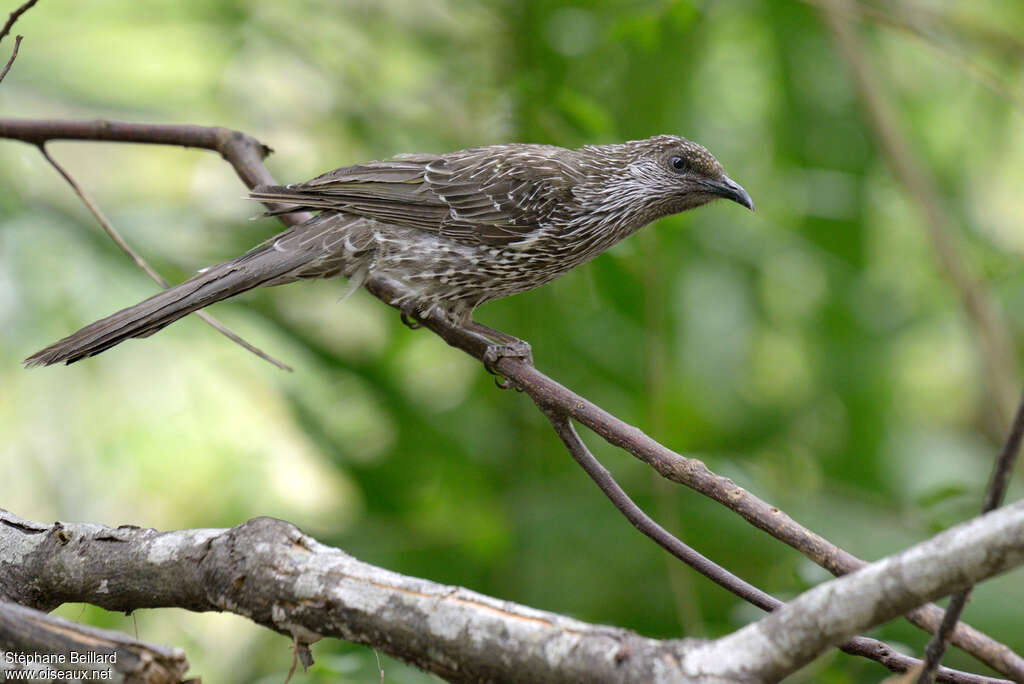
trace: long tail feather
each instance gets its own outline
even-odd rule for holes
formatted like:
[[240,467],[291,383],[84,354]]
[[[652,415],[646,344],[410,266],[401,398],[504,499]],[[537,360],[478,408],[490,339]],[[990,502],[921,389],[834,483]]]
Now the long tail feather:
[[139,303],[89,325],[27,358],[23,363],[29,367],[58,364],[62,362],[68,364],[104,351],[130,338],[146,337],[190,313],[216,302],[265,284],[276,284],[288,281],[287,274],[310,261],[312,255],[302,250],[283,252],[268,244],[237,258],[206,269],[187,281],[159,293]]

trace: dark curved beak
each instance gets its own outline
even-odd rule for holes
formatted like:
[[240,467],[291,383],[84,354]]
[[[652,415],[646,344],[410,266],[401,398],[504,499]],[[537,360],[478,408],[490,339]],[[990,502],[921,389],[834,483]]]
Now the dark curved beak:
[[709,188],[711,192],[723,198],[731,200],[747,208],[754,212],[754,203],[752,199],[745,189],[727,176],[723,176],[720,180],[703,179],[698,182]]

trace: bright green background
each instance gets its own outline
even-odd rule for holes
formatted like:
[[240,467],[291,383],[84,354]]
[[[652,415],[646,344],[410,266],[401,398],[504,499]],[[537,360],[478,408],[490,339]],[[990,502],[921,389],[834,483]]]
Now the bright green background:
[[[814,6],[782,0],[702,2],[423,2],[42,0],[16,27],[26,36],[20,58],[0,90],[0,115],[218,124],[246,130],[278,150],[268,163],[280,182],[297,182],[336,166],[412,151],[436,152],[510,140],[572,146],[678,132],[706,144],[758,203],[756,215],[725,202],[661,222],[551,286],[482,308],[477,319],[530,340],[541,369],[675,449],[697,457],[846,549],[868,560],[898,550],[976,512],[998,440],[973,334],[933,256],[918,209],[905,196],[873,141],[846,69]],[[0,505],[25,517],[173,528],[231,526],[257,515],[276,515],[372,564],[656,637],[726,634],[759,614],[674,562],[625,522],[565,454],[546,422],[524,395],[498,391],[477,364],[426,332],[405,329],[394,312],[362,292],[338,306],[341,282],[311,282],[255,293],[212,308],[234,330],[297,368],[288,375],[252,357],[193,319],[75,366],[24,371],[19,359],[82,325],[151,294],[155,288],[100,232],[77,200],[30,146],[0,141]],[[878,3],[885,20],[856,26],[864,50],[952,218],[961,255],[1005,314],[1020,353],[1024,330],[1023,125],[1020,88],[1024,4],[1005,2]],[[243,251],[279,229],[272,220],[249,221],[257,212],[228,166],[211,153],[166,148],[74,143],[51,147],[131,242],[172,281]],[[712,559],[784,600],[822,580],[825,573],[722,508],[684,489],[659,483],[646,467],[587,434],[591,446],[643,507]],[[282,681],[291,661],[288,640],[233,616],[146,610],[133,618],[70,605],[61,614],[183,647],[204,681]],[[981,586],[966,613],[972,623],[1024,653],[1024,583],[1019,572]],[[298,681],[377,682],[375,656],[364,648],[330,641],[314,646],[317,665]],[[793,682],[875,682],[886,674],[875,664],[832,653],[792,678]],[[898,621],[875,635],[921,652],[925,635]],[[385,659],[387,682],[424,682],[432,678]],[[977,667],[954,649],[947,663]]]

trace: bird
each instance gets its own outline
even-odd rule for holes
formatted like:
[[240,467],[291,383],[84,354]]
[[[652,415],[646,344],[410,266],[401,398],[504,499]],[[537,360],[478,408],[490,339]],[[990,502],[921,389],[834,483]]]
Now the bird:
[[391,303],[412,320],[436,317],[485,340],[491,360],[516,353],[516,338],[474,322],[471,315],[481,304],[542,286],[593,258],[655,220],[725,198],[754,211],[754,203],[745,189],[727,176],[720,162],[702,145],[676,135],[658,135],[647,139],[569,149],[547,144],[513,143],[477,147],[444,154],[404,154],[336,169],[304,182],[283,186],[256,186],[249,195],[256,201],[288,204],[286,211],[305,210],[319,212],[238,257],[204,269],[190,279],[87,326],[26,358],[26,367],[75,362],[100,353],[128,339],[146,337],[190,313],[252,289],[308,279],[343,277],[349,280],[348,294],[376,277],[390,281],[401,294]]

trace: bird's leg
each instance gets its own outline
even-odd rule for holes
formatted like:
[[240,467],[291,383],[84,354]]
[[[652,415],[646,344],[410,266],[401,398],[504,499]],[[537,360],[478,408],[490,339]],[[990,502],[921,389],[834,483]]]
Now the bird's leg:
[[502,358],[507,357],[521,358],[532,366],[533,364],[531,345],[525,341],[509,334],[471,320],[463,326],[463,330],[487,341],[488,345],[484,358],[493,364]]
[[423,324],[416,306],[411,302],[402,302],[399,306],[401,320],[409,329],[414,330],[421,328]]
[[402,312],[400,315],[401,320],[406,326],[412,330],[415,330],[420,328],[424,325],[417,320],[413,314]]
[[496,376],[495,381],[498,387],[502,389],[508,389],[514,387],[518,392],[523,389],[506,378],[501,377],[495,366],[502,358],[509,357],[523,359],[528,365],[533,365],[532,349],[529,343],[506,333],[476,322],[469,320],[460,328],[466,333],[484,342],[486,347],[483,357],[483,363],[486,370]]
[[[510,357],[521,359],[533,366],[531,346],[525,341],[503,332],[473,321],[468,315],[454,316],[444,309],[435,305],[423,311],[412,301],[402,301],[391,298],[390,304],[399,309],[402,322],[412,329],[423,327],[424,321],[431,320],[476,339],[485,346],[482,361],[486,370],[496,376],[501,376],[494,366],[503,358]],[[501,377],[496,377],[496,384],[501,388],[506,389],[514,386],[513,382]],[[372,286],[370,292],[380,296]]]

